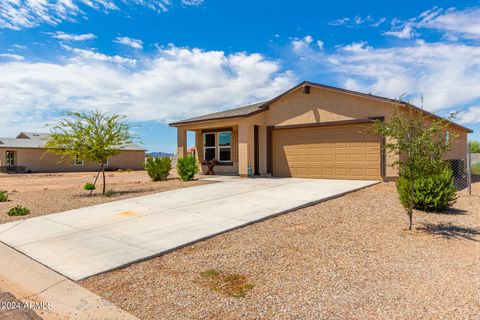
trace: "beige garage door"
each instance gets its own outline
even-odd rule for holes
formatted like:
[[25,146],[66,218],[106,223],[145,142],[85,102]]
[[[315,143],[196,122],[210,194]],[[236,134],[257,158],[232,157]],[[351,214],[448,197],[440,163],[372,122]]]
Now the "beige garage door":
[[372,179],[377,180],[381,179],[380,138],[375,136],[364,134],[367,125],[350,125],[346,126],[321,127],[294,129],[278,129],[273,131],[273,176],[285,177],[324,178],[341,179]]

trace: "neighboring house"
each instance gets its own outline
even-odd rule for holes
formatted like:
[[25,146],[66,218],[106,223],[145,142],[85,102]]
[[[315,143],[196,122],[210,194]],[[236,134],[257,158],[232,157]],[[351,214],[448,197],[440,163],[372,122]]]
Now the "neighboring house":
[[[386,155],[382,147],[385,143],[384,138],[370,133],[374,119],[389,121],[397,104],[406,109],[406,103],[386,98],[309,82],[303,82],[269,101],[171,123],[170,125],[177,128],[178,157],[186,155],[186,131],[194,131],[196,135],[195,142],[198,157],[202,164],[202,171],[206,171],[206,161],[214,159],[220,161],[214,171],[218,173],[232,173],[246,176],[250,173],[283,177],[330,178],[337,179],[365,179],[384,180],[397,177],[397,170],[388,165],[394,162],[392,155]],[[467,134],[473,131],[450,121],[448,128],[449,134],[454,133],[459,136],[446,158],[466,161]],[[429,121],[438,117],[423,110]]]
[[[46,152],[44,145],[49,136],[48,134],[40,133],[21,132],[16,138],[0,138],[0,172],[58,172],[81,171],[93,171],[98,170],[100,164],[83,161],[80,159],[67,159],[59,164],[60,156]],[[105,165],[109,170],[124,169],[138,170],[143,168],[145,157],[145,149],[135,145],[126,145],[121,147],[122,149],[118,155],[111,157]]]

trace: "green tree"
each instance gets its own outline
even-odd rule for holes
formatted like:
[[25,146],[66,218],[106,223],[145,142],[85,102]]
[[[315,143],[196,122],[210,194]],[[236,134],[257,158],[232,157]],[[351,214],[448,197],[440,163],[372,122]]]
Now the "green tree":
[[[385,149],[397,159],[392,165],[397,167],[399,171],[399,179],[406,181],[409,192],[406,196],[407,200],[403,202],[409,218],[409,230],[412,230],[413,218],[413,204],[415,193],[415,181],[420,178],[438,174],[445,168],[446,164],[442,157],[457,136],[449,134],[447,139],[446,130],[448,125],[453,116],[447,120],[443,119],[434,119],[430,116],[426,115],[420,110],[408,104],[406,111],[402,111],[400,103],[396,108],[396,109],[389,122],[385,122],[377,120],[374,125],[374,132],[386,137]],[[397,183],[397,191],[400,191]],[[406,184],[402,184],[404,189]]]
[[67,161],[71,161],[75,159],[80,159],[93,162],[99,164],[99,170],[93,185],[95,185],[101,172],[103,179],[103,187],[102,194],[105,194],[106,188],[106,183],[104,163],[111,157],[118,154],[121,150],[121,145],[131,144],[134,138],[130,131],[130,126],[124,121],[126,117],[118,115],[109,115],[98,110],[87,112],[67,112],[64,118],[53,125],[49,138],[45,145],[47,152],[53,153],[61,155],[59,162]]
[[475,140],[470,142],[470,149],[471,153],[480,153],[480,142]]

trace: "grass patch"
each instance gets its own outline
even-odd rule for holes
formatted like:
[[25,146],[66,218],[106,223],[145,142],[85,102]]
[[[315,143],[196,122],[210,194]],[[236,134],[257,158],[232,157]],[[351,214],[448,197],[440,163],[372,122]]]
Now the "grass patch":
[[22,216],[30,214],[30,210],[27,208],[20,205],[18,205],[15,207],[10,209],[7,213],[10,216]]
[[1,190],[0,191],[0,202],[7,202],[8,200],[8,195],[7,191]]
[[240,298],[245,297],[246,293],[252,289],[253,289],[254,285],[248,282],[247,277],[243,275],[234,273],[226,273],[213,269],[209,269],[200,273],[200,278],[194,281],[194,283],[204,286],[214,291],[219,292],[228,296],[233,297]]
[[117,193],[117,192],[113,190],[109,190],[105,192],[104,196],[107,197],[112,197],[118,194]]

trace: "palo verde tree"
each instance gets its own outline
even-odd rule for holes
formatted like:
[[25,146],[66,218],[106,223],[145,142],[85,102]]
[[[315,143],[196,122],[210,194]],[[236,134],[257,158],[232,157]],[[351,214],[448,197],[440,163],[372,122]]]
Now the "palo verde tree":
[[106,188],[105,168],[104,165],[110,157],[118,154],[121,150],[121,145],[131,144],[134,138],[130,132],[130,127],[125,121],[125,117],[118,115],[109,115],[98,110],[87,112],[67,112],[64,118],[60,120],[52,127],[49,138],[45,145],[47,152],[53,153],[61,155],[60,162],[78,159],[89,161],[94,163],[98,163],[99,169],[93,185],[95,185],[101,172],[103,179],[103,189],[102,194],[105,194]]
[[[395,161],[390,165],[398,167],[399,177],[403,182],[407,184],[409,192],[405,193],[406,201],[402,202],[407,212],[409,219],[409,230],[412,230],[415,189],[415,181],[423,178],[439,174],[445,169],[447,165],[443,158],[444,153],[448,150],[453,140],[457,137],[454,135],[446,135],[446,131],[448,124],[448,120],[453,120],[454,114],[448,119],[436,119],[426,114],[422,111],[408,104],[401,109],[403,104],[399,102],[394,113],[388,122],[377,120],[374,125],[374,132],[383,136],[386,138],[385,149],[394,156]],[[397,192],[401,192],[399,183],[397,183]]]

